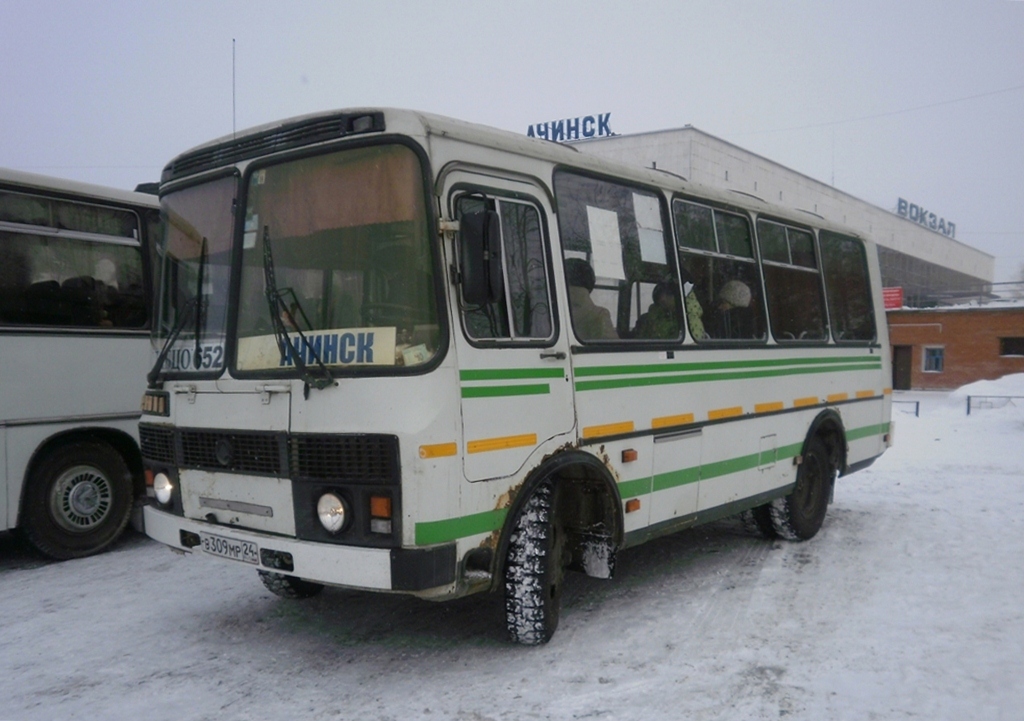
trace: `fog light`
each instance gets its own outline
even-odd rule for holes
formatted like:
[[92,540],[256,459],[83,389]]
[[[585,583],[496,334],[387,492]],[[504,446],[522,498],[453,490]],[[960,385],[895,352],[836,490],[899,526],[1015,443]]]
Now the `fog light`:
[[346,518],[346,507],[344,501],[336,495],[332,493],[325,493],[319,498],[317,506],[317,513],[321,524],[330,534],[335,534],[341,531],[345,524]]
[[173,485],[170,479],[166,474],[161,472],[155,475],[153,481],[153,486],[155,497],[160,504],[165,506],[169,504],[172,497]]

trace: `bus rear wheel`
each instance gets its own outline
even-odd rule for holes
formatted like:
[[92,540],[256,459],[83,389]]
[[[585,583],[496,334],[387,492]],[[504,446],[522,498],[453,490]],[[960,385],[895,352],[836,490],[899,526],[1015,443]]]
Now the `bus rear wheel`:
[[525,645],[540,645],[550,640],[558,625],[562,586],[566,569],[566,534],[559,521],[556,504],[556,491],[553,481],[547,480],[537,487],[521,509],[510,537],[505,566],[505,597],[506,625],[511,641]]
[[820,530],[825,517],[836,473],[824,443],[819,437],[815,436],[808,441],[798,470],[796,485],[790,495],[774,500],[769,506],[773,528],[784,539],[797,541],[810,539]]
[[101,442],[79,442],[59,447],[47,454],[30,474],[25,492],[21,528],[26,539],[43,554],[59,560],[82,557],[102,551],[121,534],[128,522],[133,500],[132,477],[124,458],[111,447]]

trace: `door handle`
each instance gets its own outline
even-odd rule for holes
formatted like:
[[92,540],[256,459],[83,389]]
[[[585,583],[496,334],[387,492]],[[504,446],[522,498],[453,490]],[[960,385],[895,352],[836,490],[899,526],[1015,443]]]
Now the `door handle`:
[[539,355],[541,359],[546,359],[563,360],[567,357],[565,353],[560,351],[555,352],[543,352]]

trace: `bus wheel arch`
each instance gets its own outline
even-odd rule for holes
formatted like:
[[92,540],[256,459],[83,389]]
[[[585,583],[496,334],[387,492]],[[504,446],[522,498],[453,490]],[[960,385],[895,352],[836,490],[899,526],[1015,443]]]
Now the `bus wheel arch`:
[[91,555],[104,549],[120,536],[130,518],[135,497],[141,492],[141,458],[132,438],[116,431],[77,429],[48,438],[35,452],[28,466],[22,489],[18,523],[19,532],[43,554],[61,560]]
[[557,627],[562,583],[567,570],[578,570],[593,576],[610,578],[614,567],[614,556],[622,538],[622,522],[617,491],[609,473],[592,455],[572,450],[550,459],[528,478],[512,503],[496,554],[497,573],[493,576],[504,585],[507,630],[512,640],[529,646],[547,642]]

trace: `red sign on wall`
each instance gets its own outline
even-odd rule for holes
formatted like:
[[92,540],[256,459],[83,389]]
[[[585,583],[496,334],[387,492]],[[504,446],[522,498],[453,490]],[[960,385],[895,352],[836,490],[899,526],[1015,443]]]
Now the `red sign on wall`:
[[904,299],[902,287],[888,287],[883,289],[883,295],[884,307],[886,310],[893,309],[899,309],[903,307],[903,299]]

